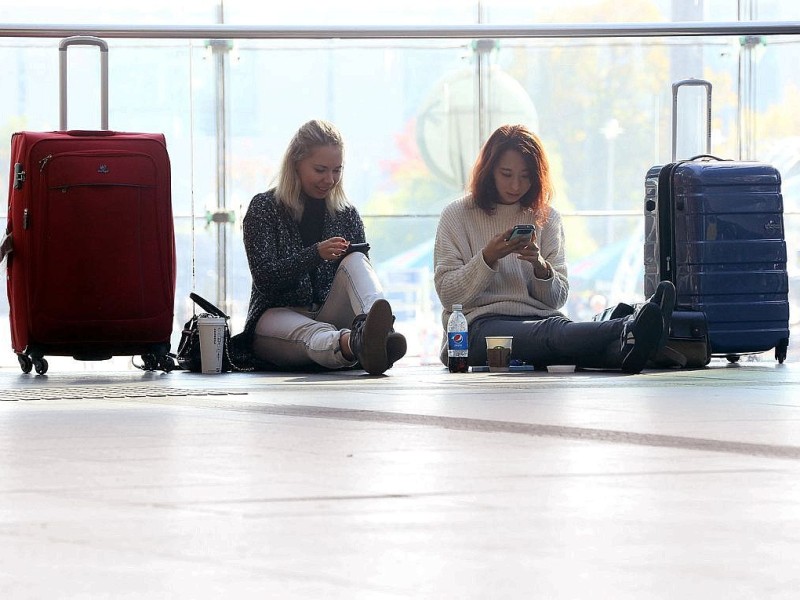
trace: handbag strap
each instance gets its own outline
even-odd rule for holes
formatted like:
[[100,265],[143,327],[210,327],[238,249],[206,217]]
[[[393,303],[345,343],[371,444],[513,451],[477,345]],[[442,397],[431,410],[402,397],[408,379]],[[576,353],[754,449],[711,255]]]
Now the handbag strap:
[[229,316],[216,306],[204,298],[192,291],[189,295],[192,300],[197,304],[206,312],[214,316],[226,318],[224,319],[229,319]]
[[233,360],[230,354],[231,338],[229,330],[226,325],[225,330],[225,334],[224,351],[232,370],[242,372],[250,372],[255,370],[254,366],[246,367],[242,367],[237,365]]

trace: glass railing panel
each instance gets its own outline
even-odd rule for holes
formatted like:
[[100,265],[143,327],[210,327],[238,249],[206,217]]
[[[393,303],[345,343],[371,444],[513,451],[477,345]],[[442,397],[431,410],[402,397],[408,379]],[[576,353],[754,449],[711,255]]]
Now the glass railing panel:
[[[303,121],[317,116],[334,121],[344,133],[347,146],[345,183],[349,196],[364,217],[375,263],[400,314],[398,327],[410,332],[412,360],[433,361],[438,350],[439,306],[432,285],[432,243],[439,211],[460,193],[484,133],[504,121],[529,123],[545,139],[557,173],[557,206],[564,214],[573,284],[567,311],[574,319],[588,316],[603,295],[608,302],[637,298],[636,260],[628,262],[641,242],[644,175],[650,166],[671,160],[671,81],[701,76],[713,82],[712,151],[725,159],[746,155],[777,165],[782,174],[790,279],[798,279],[800,192],[798,97],[792,74],[800,53],[797,37],[779,36],[756,42],[722,36],[697,38],[503,40],[474,43],[470,40],[278,41],[238,40],[232,43],[209,44],[204,40],[112,40],[110,54],[110,126],[115,129],[165,132],[172,160],[174,211],[179,264],[174,343],[192,308],[187,295],[193,289],[214,301],[222,285],[235,332],[242,327],[249,296],[249,274],[241,243],[241,219],[253,194],[268,188],[289,137]],[[2,39],[0,54],[9,82],[0,101],[0,132],[57,128],[57,39]],[[70,127],[95,128],[96,79],[92,49],[76,49],[71,74]],[[686,92],[677,154],[684,157],[704,148],[703,97]],[[614,273],[592,272],[591,257],[620,251]],[[0,329],[0,347],[10,348],[7,329]],[[0,354],[0,364],[15,364],[11,351]],[[8,144],[0,147],[0,161],[8,165]],[[0,171],[0,186],[7,190],[8,170]],[[793,308],[799,303],[793,282],[789,288]],[[0,312],[7,316],[8,304],[3,293]],[[226,78],[221,96],[218,77]],[[800,316],[792,309],[793,325]]]

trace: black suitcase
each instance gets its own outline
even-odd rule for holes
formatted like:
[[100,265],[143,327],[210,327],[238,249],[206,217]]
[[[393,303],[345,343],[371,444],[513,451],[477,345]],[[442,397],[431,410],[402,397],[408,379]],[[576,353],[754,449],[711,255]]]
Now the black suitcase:
[[[708,111],[707,153],[710,149],[711,83],[702,80],[690,79],[673,83],[673,106],[672,127],[673,163],[650,168],[645,179],[644,293],[651,296],[660,280],[671,280],[676,286],[676,311],[670,334],[669,347],[707,344],[706,357],[722,356],[735,363],[741,355],[763,352],[775,348],[775,358],[781,363],[786,359],[789,338],[789,319],[787,253],[784,232],[780,173],[772,166],[759,162],[724,160],[705,154],[687,160],[675,161],[678,89],[688,85],[703,86],[706,91]],[[691,351],[695,361],[703,352]]]

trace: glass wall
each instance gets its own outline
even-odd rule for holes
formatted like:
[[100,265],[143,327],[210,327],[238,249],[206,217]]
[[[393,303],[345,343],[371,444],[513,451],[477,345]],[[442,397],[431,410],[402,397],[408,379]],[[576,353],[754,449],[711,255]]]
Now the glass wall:
[[[270,187],[285,146],[298,126],[310,118],[327,118],[338,125],[346,138],[345,187],[366,223],[371,255],[398,316],[397,329],[408,335],[410,362],[436,363],[441,334],[440,309],[432,284],[432,243],[440,209],[460,194],[481,142],[499,123],[522,122],[532,126],[547,143],[557,175],[557,207],[565,217],[572,291],[567,311],[574,319],[588,319],[607,303],[642,299],[643,195],[646,170],[671,159],[671,82],[697,76],[713,82],[712,154],[728,158],[751,158],[775,163],[784,175],[785,216],[792,284],[799,276],[800,124],[796,109],[800,93],[792,74],[800,56],[800,37],[669,37],[442,39],[313,39],[109,39],[111,129],[165,132],[172,162],[173,194],[179,266],[174,343],[192,308],[187,295],[192,289],[229,310],[234,332],[242,328],[251,282],[241,241],[241,220],[253,195]],[[557,6],[526,2],[407,2],[390,9],[363,2],[326,3],[307,1],[259,9],[248,2],[82,2],[78,8],[33,0],[20,6],[0,8],[0,23],[67,23],[182,26],[217,24],[266,27],[424,26],[503,24],[771,20],[793,20],[800,11],[793,3],[636,0],[632,2],[566,0]],[[0,99],[0,133],[58,128],[58,39],[0,37],[0,55],[7,83]],[[72,48],[69,53],[69,128],[97,128],[98,84],[96,48]],[[681,95],[677,155],[685,157],[705,151],[703,97],[692,88]],[[6,327],[0,335],[0,365],[16,365]],[[792,287],[792,323],[800,319],[799,296]],[[5,320],[9,305],[2,294],[0,316]],[[8,165],[8,144],[0,148],[0,160]],[[1,172],[0,185],[7,186],[7,170]],[[106,362],[84,368],[107,368]]]

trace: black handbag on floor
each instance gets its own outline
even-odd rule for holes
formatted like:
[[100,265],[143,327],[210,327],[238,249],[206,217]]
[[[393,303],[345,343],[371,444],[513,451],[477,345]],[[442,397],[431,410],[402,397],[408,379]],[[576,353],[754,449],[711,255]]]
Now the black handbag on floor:
[[192,316],[186,323],[182,331],[182,336],[177,350],[176,361],[180,368],[194,372],[201,372],[202,368],[201,361],[200,344],[198,324],[198,317],[205,316],[221,317],[226,320],[224,338],[224,342],[222,372],[239,371],[251,371],[251,368],[238,367],[230,358],[230,333],[228,325],[229,316],[220,309],[196,293],[192,292],[189,297],[205,312]]

